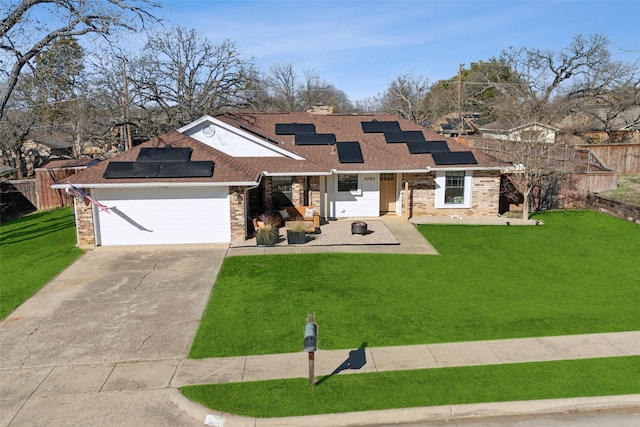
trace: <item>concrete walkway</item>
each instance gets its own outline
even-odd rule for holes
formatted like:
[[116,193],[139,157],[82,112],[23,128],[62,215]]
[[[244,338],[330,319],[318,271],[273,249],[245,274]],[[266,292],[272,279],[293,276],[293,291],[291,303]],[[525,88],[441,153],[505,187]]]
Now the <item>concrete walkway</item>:
[[385,215],[373,221],[369,218],[363,219],[375,227],[384,227],[384,230],[380,229],[369,235],[351,235],[350,224],[359,218],[344,219],[333,221],[329,221],[321,226],[321,234],[309,236],[318,244],[288,245],[284,241],[273,247],[260,247],[255,245],[255,239],[251,239],[241,245],[231,246],[227,255],[234,256],[316,253],[371,253],[394,254],[433,255],[438,254],[437,250],[424,238],[412,223],[400,217],[393,215]]

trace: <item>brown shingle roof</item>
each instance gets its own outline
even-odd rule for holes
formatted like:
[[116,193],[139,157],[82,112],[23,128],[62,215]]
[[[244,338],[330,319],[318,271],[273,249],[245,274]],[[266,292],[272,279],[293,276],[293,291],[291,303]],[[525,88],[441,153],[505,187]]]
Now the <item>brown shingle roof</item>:
[[[446,140],[451,151],[473,151],[479,167],[504,167],[505,163],[486,155],[479,151],[470,149],[454,140],[392,115],[385,114],[365,115],[315,115],[308,113],[276,113],[232,114],[229,113],[215,117],[229,124],[248,130],[253,130],[257,134],[279,142],[278,146],[310,160],[318,167],[318,171],[327,172],[333,169],[355,171],[396,171],[424,169],[428,166],[437,168],[430,154],[411,154],[404,143],[387,143],[382,133],[363,133],[361,122],[372,121],[398,121],[402,130],[413,131],[421,131],[427,141]],[[334,146],[303,146],[294,144],[295,137],[291,135],[276,135],[275,130],[276,123],[313,123],[317,134],[326,133],[334,133],[338,142],[358,141],[361,145],[364,163],[340,163]],[[298,164],[294,171],[303,171]],[[270,173],[279,171],[268,169]]]
[[[172,131],[154,138],[128,151],[122,153],[110,159],[70,177],[69,182],[76,185],[87,184],[128,183],[147,183],[152,182],[187,183],[191,182],[216,183],[239,182],[256,182],[261,171],[252,167],[239,159],[233,158],[209,146],[176,131]],[[215,164],[213,177],[180,178],[129,178],[107,179],[103,177],[104,171],[110,161],[135,161],[141,148],[161,148],[166,146],[192,148],[191,161],[213,160]]]
[[86,166],[94,160],[90,158],[82,158],[78,159],[66,159],[52,160],[48,162],[39,169],[56,169],[73,168]]
[[[427,141],[446,140],[451,151],[472,151],[478,163],[468,167],[500,168],[505,167],[505,163],[420,126],[388,114],[364,115],[315,115],[308,113],[226,113],[215,118],[266,140],[281,148],[301,156],[306,160],[274,157],[261,158],[255,157],[232,157],[181,133],[174,131],[157,137],[143,144],[68,178],[72,184],[88,184],[170,182],[181,183],[200,182],[207,183],[258,182],[261,172],[291,174],[325,174],[334,169],[340,171],[407,171],[424,170],[428,167],[438,169],[430,154],[411,154],[405,143],[387,143],[382,133],[363,133],[361,122],[372,121],[398,121],[402,130],[421,131]],[[188,147],[193,149],[191,160],[213,160],[215,164],[213,177],[175,178],[148,178],[104,179],[103,174],[109,161],[135,161],[141,148],[161,148],[168,144],[174,147]],[[338,142],[358,141],[361,147],[364,163],[340,163],[335,145],[295,145],[293,135],[276,135],[275,128],[277,123],[314,123],[317,134],[326,133],[334,134]]]

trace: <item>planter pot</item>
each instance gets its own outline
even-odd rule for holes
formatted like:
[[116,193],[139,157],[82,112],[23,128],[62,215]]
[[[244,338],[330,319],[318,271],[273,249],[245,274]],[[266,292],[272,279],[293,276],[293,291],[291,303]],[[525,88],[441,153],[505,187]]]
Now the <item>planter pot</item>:
[[288,244],[302,244],[306,243],[306,233],[303,231],[297,231],[287,230],[287,238]]
[[257,233],[256,236],[256,244],[259,246],[274,246],[278,239],[278,235],[275,233]]

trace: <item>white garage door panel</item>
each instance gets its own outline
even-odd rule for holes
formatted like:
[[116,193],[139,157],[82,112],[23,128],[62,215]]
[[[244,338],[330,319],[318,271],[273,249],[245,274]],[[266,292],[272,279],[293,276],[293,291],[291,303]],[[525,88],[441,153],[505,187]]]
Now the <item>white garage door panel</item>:
[[111,213],[99,211],[97,225],[97,235],[99,244],[106,246],[113,245],[140,245],[206,243],[228,243],[230,239],[230,215],[227,197],[229,189],[225,188],[179,188],[129,189],[94,189],[95,198],[108,207]]

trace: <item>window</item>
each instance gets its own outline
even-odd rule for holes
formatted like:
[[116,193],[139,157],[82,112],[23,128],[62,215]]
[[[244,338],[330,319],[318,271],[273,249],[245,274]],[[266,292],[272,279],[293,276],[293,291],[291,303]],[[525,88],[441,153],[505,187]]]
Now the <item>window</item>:
[[358,174],[338,174],[338,192],[354,192],[358,190]]
[[445,180],[445,204],[464,204],[465,182],[465,176],[464,172],[447,172]]
[[435,181],[436,185],[435,204],[435,208],[467,208],[471,207],[472,186],[472,172],[468,171],[448,171],[446,172],[437,172]]
[[279,209],[286,206],[293,206],[292,199],[292,176],[273,176],[272,179],[272,201],[273,209]]

